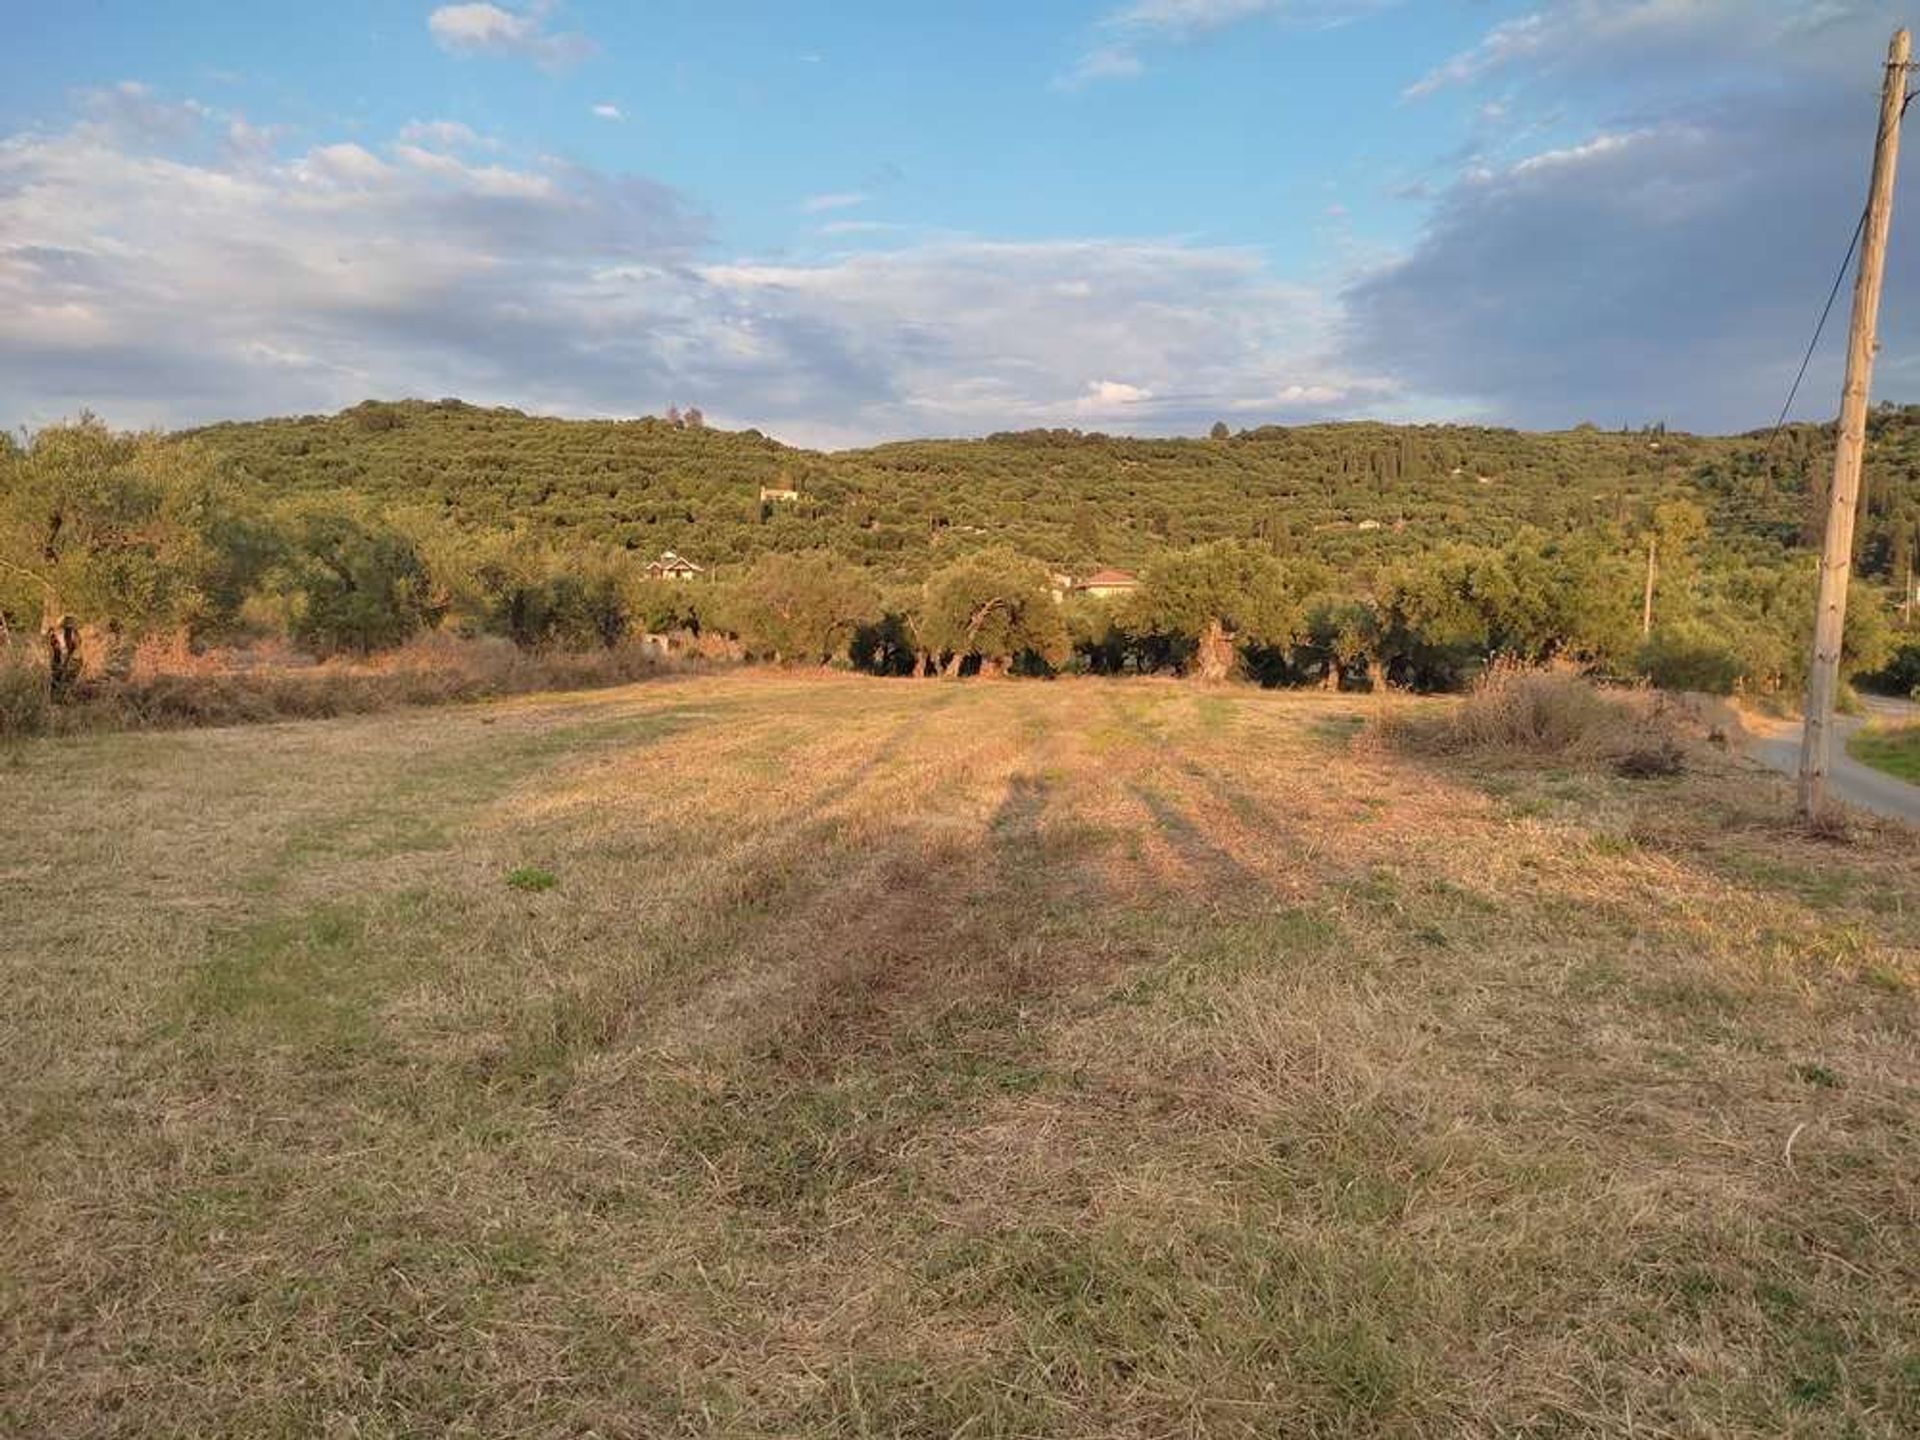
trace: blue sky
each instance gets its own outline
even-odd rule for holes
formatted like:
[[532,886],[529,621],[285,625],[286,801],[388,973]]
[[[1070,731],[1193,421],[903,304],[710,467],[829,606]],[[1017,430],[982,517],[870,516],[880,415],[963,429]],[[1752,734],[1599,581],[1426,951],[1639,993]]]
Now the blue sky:
[[[1050,423],[1149,433],[1348,416],[1749,427],[1771,418],[1857,207],[1873,120],[1876,60],[1899,7],[1865,0],[1176,0],[950,6],[654,3],[222,5],[20,5],[0,59],[0,418],[34,425],[87,406],[121,424],[165,424],[344,405],[370,394],[443,394],[570,414],[633,414],[696,403],[717,419],[820,445]],[[1898,229],[1882,392],[1920,396],[1901,283],[1920,276]],[[1831,407],[1821,371],[1807,413]]]

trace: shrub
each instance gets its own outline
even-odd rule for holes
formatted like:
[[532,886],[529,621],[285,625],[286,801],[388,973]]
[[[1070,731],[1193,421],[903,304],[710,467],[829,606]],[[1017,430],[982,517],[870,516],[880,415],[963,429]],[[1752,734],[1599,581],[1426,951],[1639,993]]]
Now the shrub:
[[918,658],[912,634],[905,617],[889,611],[879,619],[860,626],[855,631],[849,645],[849,658],[856,669],[872,674],[899,677],[913,675],[917,667]]
[[1920,639],[1907,639],[1894,647],[1886,663],[1877,671],[1855,677],[1861,688],[1880,694],[1899,696],[1920,695]]
[[22,650],[9,646],[0,649],[0,738],[28,737],[45,733],[51,717],[51,699],[48,673],[44,665]]
[[400,644],[432,621],[431,580],[414,541],[391,526],[343,508],[314,507],[295,517],[288,583],[297,600],[293,621],[293,638],[321,654],[356,652],[363,655]]
[[1660,689],[1697,691],[1721,695],[1731,694],[1748,669],[1745,658],[1713,629],[1694,623],[1682,623],[1657,627],[1642,643],[1637,656],[1638,670]]
[[1462,701],[1440,714],[1391,712],[1381,720],[1381,737],[1398,748],[1432,754],[1522,757],[1609,766],[1634,777],[1677,774],[1684,768],[1685,752],[1671,709],[1647,696],[1606,691],[1570,672],[1502,664],[1485,671]]
[[171,728],[217,726],[345,715],[538,691],[577,689],[626,683],[676,671],[681,665],[642,643],[630,642],[585,652],[523,651],[499,636],[467,640],[432,631],[370,660],[340,658],[317,664],[281,663],[249,665],[244,655],[199,658],[192,670],[151,672],[132,680],[94,686],[85,701],[59,708],[62,729]]

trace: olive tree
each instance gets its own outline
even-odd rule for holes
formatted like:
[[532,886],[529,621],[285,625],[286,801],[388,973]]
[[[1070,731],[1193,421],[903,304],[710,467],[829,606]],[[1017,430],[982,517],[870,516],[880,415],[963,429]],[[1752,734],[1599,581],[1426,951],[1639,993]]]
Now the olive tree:
[[1285,647],[1299,635],[1303,624],[1301,597],[1285,566],[1266,549],[1238,542],[1218,542],[1160,556],[1145,569],[1140,590],[1128,601],[1127,625],[1139,635],[1164,637],[1168,655],[1179,669],[1193,668],[1203,679],[1223,679],[1234,667],[1239,649],[1245,646]]
[[89,416],[76,423],[44,428],[25,446],[0,457],[0,612],[12,623],[36,623],[46,649],[53,694],[65,694],[90,664],[88,636],[97,636],[100,652],[90,660],[110,667],[145,632],[207,625],[238,604],[261,557],[249,555],[256,536],[236,524],[232,498],[209,457],[195,446],[113,432]]
[[993,547],[962,557],[936,570],[927,581],[914,617],[925,664],[930,671],[937,656],[945,656],[944,673],[957,676],[969,660],[976,660],[984,671],[999,672],[1023,660],[1046,668],[1063,664],[1069,652],[1069,635],[1045,565],[1004,547]]
[[351,650],[362,654],[397,645],[440,618],[430,572],[414,541],[398,528],[351,507],[323,503],[295,510],[287,514],[288,554],[278,578],[290,605],[292,635],[296,640],[322,654]]
[[825,550],[793,554],[769,553],[760,557],[732,589],[729,611],[732,626],[749,652],[779,661],[803,661],[825,665],[842,655],[859,628],[879,618],[881,611],[878,589],[862,568]]

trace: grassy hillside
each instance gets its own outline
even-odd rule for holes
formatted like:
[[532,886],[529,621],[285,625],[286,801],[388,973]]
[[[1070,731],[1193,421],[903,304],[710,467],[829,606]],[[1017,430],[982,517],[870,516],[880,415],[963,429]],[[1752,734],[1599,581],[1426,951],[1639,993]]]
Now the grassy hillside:
[[1562,1434],[1905,1436],[1920,1430],[1911,1287],[1919,1260],[1914,926],[1920,858],[1910,831],[1816,842],[1789,821],[1784,786],[1727,768],[1644,782],[1576,769],[1433,767],[1357,741],[1362,702],[1330,696],[1124,683],[925,685],[757,673],[436,712],[239,731],[43,742],[9,758],[1,812],[0,1154],[0,1432],[24,1435],[1174,1436]]
[[[732,565],[768,551],[828,547],[890,573],[916,577],[952,552],[998,541],[1059,565],[1138,564],[1166,545],[1251,537],[1363,574],[1381,559],[1445,539],[1497,544],[1525,524],[1553,532],[1641,526],[1657,501],[1685,496],[1705,504],[1723,542],[1772,550],[1799,537],[1831,448],[1827,432],[1807,426],[1786,431],[1762,464],[1763,440],[1589,430],[1549,434],[1454,426],[1328,425],[1244,432],[1227,440],[1123,440],[1048,431],[972,441],[920,441],[828,454],[786,448],[757,434],[680,430],[661,421],[561,421],[446,402],[369,403],[338,415],[212,426],[194,436],[276,492],[354,491],[390,506],[423,507],[469,527],[527,526],[553,535],[609,541],[649,554],[670,547],[709,564]],[[1903,563],[1920,531],[1920,410],[1885,412],[1876,418],[1862,550],[1869,574]],[[798,489],[801,501],[761,503],[761,487]]]

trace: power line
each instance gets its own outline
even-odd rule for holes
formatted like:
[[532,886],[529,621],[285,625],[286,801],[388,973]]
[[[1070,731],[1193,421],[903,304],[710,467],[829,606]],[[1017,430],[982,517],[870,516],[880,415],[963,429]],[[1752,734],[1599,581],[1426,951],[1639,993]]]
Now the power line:
[[1828,319],[1855,255],[1867,220],[1867,211],[1863,208],[1844,257],[1791,387],[1762,452],[1762,465],[1770,459],[1774,445],[1805,377]]
[[[1822,334],[1855,256],[1868,219],[1868,207],[1863,208],[1794,380],[1762,452],[1760,464],[1764,465],[1770,460],[1775,443],[1785,424],[1788,414],[1806,375]],[[1896,123],[1902,122],[1919,91],[1905,94]]]

